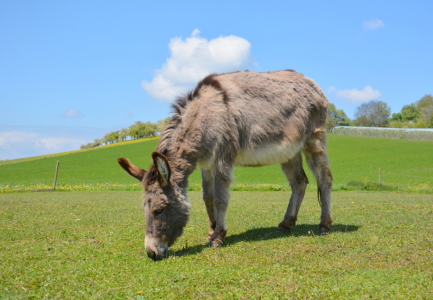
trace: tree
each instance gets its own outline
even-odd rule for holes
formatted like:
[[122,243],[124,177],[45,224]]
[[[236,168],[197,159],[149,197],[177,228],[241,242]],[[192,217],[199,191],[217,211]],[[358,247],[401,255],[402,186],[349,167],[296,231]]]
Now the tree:
[[389,106],[384,102],[376,100],[369,101],[371,102],[364,103],[357,107],[355,114],[356,118],[354,122],[357,126],[383,127],[387,124],[388,118],[389,120],[391,110]]
[[141,132],[142,133],[142,137],[146,137],[155,136],[157,131],[157,124],[156,124],[149,122],[145,122]]
[[430,116],[430,117],[427,121],[427,125],[429,128],[433,128],[433,112]]
[[433,119],[433,96],[431,95],[426,95],[413,104],[419,109],[420,113],[420,117],[419,119],[424,122],[425,126],[430,127],[428,128],[433,128],[433,125],[431,120]]
[[154,136],[156,135],[157,129],[157,125],[150,122],[142,123],[144,122],[138,121],[133,125],[129,127],[129,134],[133,139],[137,139],[145,137]]
[[95,139],[93,143],[92,142],[92,147],[97,147],[102,145],[103,143],[104,142],[100,139]]
[[81,149],[87,149],[100,146],[101,144],[102,146],[103,141],[100,139],[95,139],[94,142],[89,142],[91,143],[81,145],[80,148]]
[[338,110],[334,104],[330,103],[329,104],[327,112],[326,127],[328,131],[332,130],[335,126],[349,126],[350,124],[350,120],[347,116],[343,110]]
[[132,139],[138,139],[140,134],[139,132],[141,127],[142,122],[138,121],[137,122],[129,127],[129,137],[130,135]]
[[412,121],[416,122],[416,121],[419,117],[421,114],[420,110],[412,104],[408,105],[406,105],[402,108],[401,113],[401,119],[403,122]]
[[107,144],[112,144],[118,141],[119,135],[119,131],[114,131],[109,133],[108,133],[104,135],[103,141]]
[[164,129],[168,123],[171,119],[171,117],[169,117],[162,120],[159,120],[157,123],[157,132],[161,133]]
[[129,135],[129,130],[126,128],[122,128],[119,132],[118,140],[119,142],[124,141],[126,140]]
[[391,119],[390,117],[390,121],[400,122],[401,124],[402,120],[402,114],[400,113],[393,113]]

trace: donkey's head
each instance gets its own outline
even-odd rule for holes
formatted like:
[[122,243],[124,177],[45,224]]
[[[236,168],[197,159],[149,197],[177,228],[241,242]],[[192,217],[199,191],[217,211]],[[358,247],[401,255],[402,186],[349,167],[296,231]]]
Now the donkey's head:
[[184,189],[179,188],[171,179],[171,169],[165,156],[157,152],[153,152],[152,157],[154,163],[148,171],[146,171],[130,163],[128,159],[123,158],[119,158],[118,162],[126,172],[140,181],[145,188],[143,207],[145,213],[146,223],[145,247],[148,256],[154,260],[160,260],[166,257],[168,247],[174,243],[178,237],[180,237],[188,220],[190,206]]

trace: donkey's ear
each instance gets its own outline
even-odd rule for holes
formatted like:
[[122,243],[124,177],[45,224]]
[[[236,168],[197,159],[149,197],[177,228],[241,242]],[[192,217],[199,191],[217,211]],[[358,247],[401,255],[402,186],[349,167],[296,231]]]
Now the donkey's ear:
[[141,182],[143,179],[146,172],[146,171],[132,164],[131,164],[129,160],[125,158],[118,158],[118,162],[123,169],[130,175],[137,179]]
[[169,165],[166,157],[158,152],[153,152],[152,155],[152,159],[153,157],[154,164],[158,172],[158,175],[159,181],[162,187],[164,187],[168,186],[170,178],[171,172],[170,167]]

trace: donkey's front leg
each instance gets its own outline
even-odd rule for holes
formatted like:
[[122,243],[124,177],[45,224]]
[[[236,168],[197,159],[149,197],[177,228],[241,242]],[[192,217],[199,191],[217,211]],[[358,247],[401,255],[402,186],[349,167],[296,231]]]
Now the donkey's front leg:
[[227,173],[215,172],[214,177],[214,210],[215,224],[214,231],[210,238],[209,242],[211,247],[217,247],[223,245],[223,240],[226,235],[227,231],[226,226],[226,211],[227,211],[230,194],[231,170],[227,176]]
[[209,238],[214,234],[216,223],[215,219],[214,196],[214,179],[212,170],[201,168],[202,174],[202,197],[205,204],[209,219],[209,227],[210,227],[208,232]]

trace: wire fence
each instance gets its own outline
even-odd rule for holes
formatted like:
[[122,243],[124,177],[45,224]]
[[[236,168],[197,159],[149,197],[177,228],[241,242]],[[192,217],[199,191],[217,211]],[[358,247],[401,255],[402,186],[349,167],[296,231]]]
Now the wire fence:
[[[53,166],[47,165],[23,168],[11,166],[0,166],[0,172],[5,176],[0,176],[0,193],[30,191],[142,191],[140,183],[132,183],[130,178],[119,168],[101,167],[91,167],[61,164],[60,171]],[[380,168],[366,172],[345,172],[344,177],[338,174],[334,179],[334,190],[387,190],[426,193],[433,193],[433,169],[431,174],[423,175],[389,171]],[[258,182],[252,183],[241,176],[235,176],[234,182],[232,186],[232,191],[278,191],[290,190],[286,181],[280,170],[271,169],[267,171],[260,171],[260,176],[256,177]],[[197,180],[190,180],[189,190],[197,191],[201,190],[201,183]],[[32,170],[36,170],[39,177],[35,179],[28,175]],[[315,189],[314,180],[308,189]],[[400,180],[403,176],[406,180]]]

